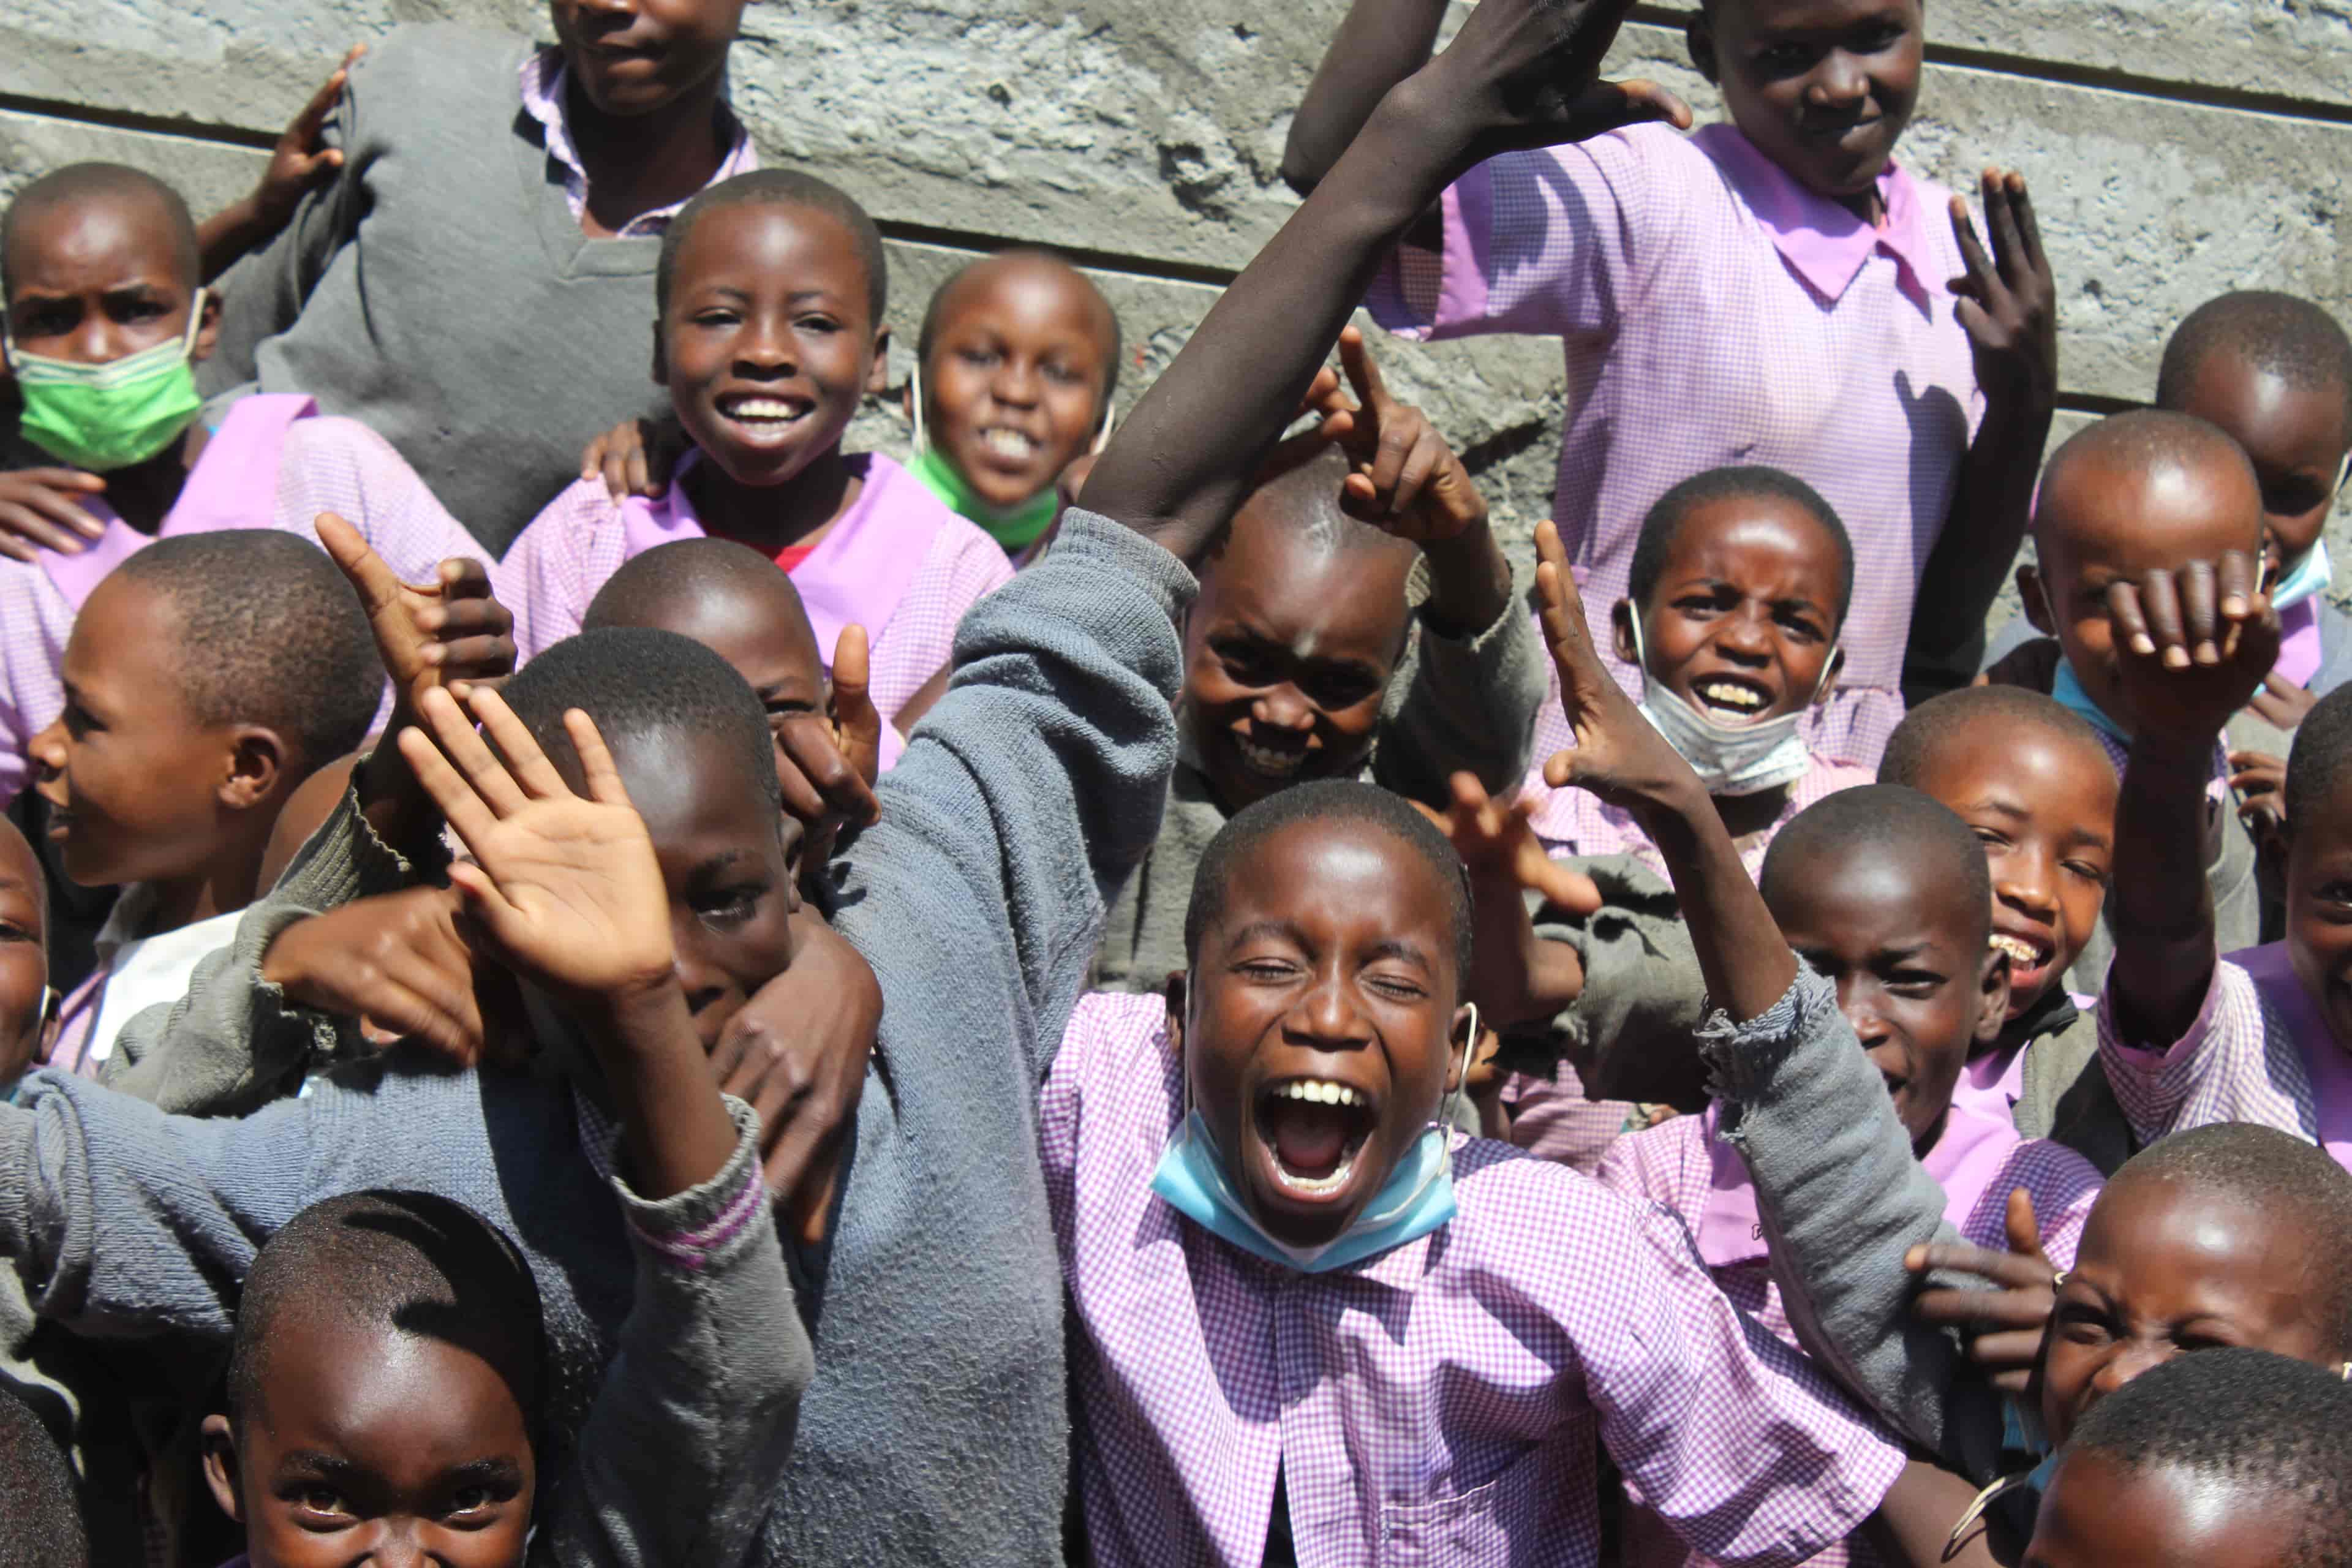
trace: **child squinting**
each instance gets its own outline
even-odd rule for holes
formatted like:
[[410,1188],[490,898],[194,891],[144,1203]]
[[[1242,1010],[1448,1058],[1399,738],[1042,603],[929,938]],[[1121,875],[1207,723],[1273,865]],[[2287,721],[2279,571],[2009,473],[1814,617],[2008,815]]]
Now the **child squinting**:
[[1045,252],[1017,249],[967,265],[939,288],[929,305],[917,344],[916,370],[906,393],[917,448],[908,468],[945,503],[988,531],[1012,555],[1020,555],[1043,537],[1059,509],[1056,481],[1082,457],[1098,448],[1109,427],[1122,341],[1118,318],[1097,288],[1076,268]]
[[974,601],[1009,578],[1012,569],[992,539],[939,502],[902,468],[879,453],[844,454],[839,444],[862,399],[885,389],[887,277],[878,230],[850,197],[807,176],[773,171],[726,180],[689,203],[666,233],[655,298],[658,320],[654,372],[694,448],[659,500],[614,499],[600,477],[575,481],[526,530],[500,565],[502,595],[520,605],[519,642],[525,656],[578,629],[588,601],[624,561],[660,542],[709,533],[753,548],[792,574],[823,651],[833,649],[844,626],[863,626],[871,637],[872,700],[887,719],[948,662],[955,625]]

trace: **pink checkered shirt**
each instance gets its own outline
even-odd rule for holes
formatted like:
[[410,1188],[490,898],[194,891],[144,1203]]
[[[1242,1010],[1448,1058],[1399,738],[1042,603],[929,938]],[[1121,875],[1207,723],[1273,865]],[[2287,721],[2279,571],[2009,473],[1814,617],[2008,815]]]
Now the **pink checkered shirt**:
[[[525,59],[519,72],[521,104],[530,118],[541,126],[545,151],[562,174],[567,202],[576,222],[585,216],[588,193],[587,174],[570,135],[565,112],[567,69],[560,49],[545,46]],[[740,122],[722,105],[725,124],[731,135],[730,146],[709,184],[717,183],[759,168],[756,148]],[[683,201],[641,214],[623,226],[614,237],[657,237],[684,205]]]
[[[975,525],[946,510],[921,484],[885,456],[861,454],[869,469],[857,505],[919,510],[930,532],[924,556],[884,624],[869,626],[871,698],[881,714],[890,716],[950,659],[955,629],[973,603],[1011,579],[1013,570],[1001,547]],[[584,479],[569,486],[534,520],[510,548],[495,574],[501,598],[516,608],[518,649],[526,659],[579,630],[588,604],[621,564],[637,552],[621,503],[613,502],[601,479]],[[702,532],[674,484],[662,515],[667,527],[693,536]],[[814,557],[793,571],[796,581],[817,567]],[[889,516],[877,513],[871,521],[887,526]]]
[[1045,1086],[1040,1113],[1047,1189],[1073,1308],[1072,1378],[1079,1415],[1076,1448],[1093,1560],[1103,1566],[1260,1563],[1279,1473],[1301,1563],[1443,1563],[1465,1568],[1594,1563],[1597,1555],[1596,1441],[1693,1540],[1724,1559],[1755,1563],[1800,1561],[1847,1533],[1878,1504],[1903,1462],[1900,1449],[1804,1358],[1749,1327],[1708,1279],[1683,1226],[1661,1209],[1629,1204],[1574,1173],[1486,1141],[1456,1139],[1454,1218],[1438,1231],[1360,1263],[1312,1276],[1274,1268],[1182,1218],[1149,1187],[1166,1139],[1181,1114],[1180,1062],[1164,1037],[1165,1003],[1157,997],[1095,994],[1080,1001]]
[[[206,526],[274,528],[313,540],[317,514],[332,510],[354,524],[394,571],[407,581],[429,581],[442,560],[456,556],[481,558],[486,552],[389,444],[365,426],[346,418],[313,415],[296,418],[286,427],[271,495],[258,493],[246,470],[229,471],[241,445],[235,437],[237,423],[264,418],[270,407],[308,399],[250,397],[233,405],[193,469],[179,504],[162,524],[164,537]],[[151,541],[125,524],[99,499],[83,503],[108,526],[104,534],[75,556],[47,555],[32,564],[0,558],[0,806],[13,800],[31,779],[28,743],[62,711],[61,658],[80,603],[106,572]],[[223,489],[245,489],[251,503],[250,515],[224,515]],[[211,515],[200,523],[191,517],[200,505]]]
[[[1606,803],[1588,791],[1575,788],[1554,790],[1543,783],[1539,764],[1521,791],[1521,798],[1534,804],[1532,825],[1549,854],[1591,858],[1627,854],[1664,877],[1667,870],[1662,857],[1629,812]],[[1791,786],[1786,805],[1771,824],[1739,845],[1740,859],[1751,877],[1757,876],[1771,838],[1801,812],[1832,793],[1875,782],[1872,771],[1814,754],[1810,770]]]
[[[1643,125],[1568,147],[1504,155],[1476,168],[1444,194],[1443,253],[1406,247],[1378,280],[1366,304],[1383,325],[1423,338],[1502,331],[1559,336],[1565,345],[1567,419],[1553,511],[1596,619],[1627,594],[1632,555],[1644,513],[1674,484],[1717,466],[1755,463],[1780,468],[1808,481],[1837,509],[1853,540],[1856,580],[1843,637],[1849,661],[1839,689],[1809,722],[1808,738],[1821,753],[1872,768],[1902,712],[1898,683],[1919,573],[1945,521],[1962,458],[1982,411],[1969,341],[1945,284],[1963,273],[1942,190],[1894,167],[1881,179],[1888,222],[1877,230],[1801,186],[1727,123],[1685,137],[1664,126]],[[1547,723],[1539,720],[1538,755],[1560,749],[1566,739]],[[1636,669],[1611,660],[1620,680],[1638,690]]]
[[2283,942],[2244,951],[2217,962],[2198,1016],[2179,1041],[2150,1042],[2127,1037],[2110,984],[2099,1002],[2099,1053],[2116,1096],[2143,1145],[2180,1130],[2241,1121],[2273,1127],[2319,1145],[2346,1168],[2352,1169],[2352,1054],[2336,1039],[2324,1015],[2294,973],[2287,945]]
[[[2054,1142],[2020,1139],[2010,1130],[1994,1175],[1962,1186],[1939,1166],[1933,1149],[1922,1163],[1948,1189],[1947,1218],[1974,1245],[2006,1251],[2005,1211],[2010,1191],[2022,1185],[2032,1195],[2047,1254],[2058,1269],[2071,1268],[2084,1222],[2102,1185],[2098,1171],[2079,1154]],[[1649,1130],[1621,1136],[1600,1163],[1595,1179],[1631,1197],[1656,1204],[1696,1230],[1717,1196],[1717,1177],[1712,1141],[1713,1114],[1683,1116]],[[1728,1299],[1789,1346],[1798,1342],[1759,1236],[1752,1256],[1710,1267],[1713,1278]],[[1837,1542],[1811,1560],[1819,1568],[1877,1562],[1864,1542]],[[1710,1562],[1704,1554],[1675,1552],[1670,1563]],[[1640,1568],[1666,1568],[1666,1564],[1644,1560]]]

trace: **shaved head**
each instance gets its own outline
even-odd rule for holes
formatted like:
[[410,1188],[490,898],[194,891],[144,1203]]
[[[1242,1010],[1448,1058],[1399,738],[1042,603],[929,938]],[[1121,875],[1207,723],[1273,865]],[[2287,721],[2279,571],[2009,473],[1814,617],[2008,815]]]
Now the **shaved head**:
[[152,211],[172,247],[173,265],[191,291],[203,281],[196,226],[185,201],[177,191],[155,176],[124,164],[80,162],[40,176],[23,187],[0,218],[0,289],[12,300],[18,268],[17,246],[37,218],[69,206],[103,203]]
[[2160,409],[2142,409],[2112,416],[2075,435],[2052,458],[2044,472],[2034,522],[2037,547],[2048,551],[2075,509],[2071,503],[2085,489],[2114,494],[2119,487],[2139,493],[2193,485],[2208,494],[2213,504],[2228,506],[2231,519],[2243,514],[2246,551],[2260,548],[2262,523],[2261,488],[2250,460],[2227,433],[2200,418]]

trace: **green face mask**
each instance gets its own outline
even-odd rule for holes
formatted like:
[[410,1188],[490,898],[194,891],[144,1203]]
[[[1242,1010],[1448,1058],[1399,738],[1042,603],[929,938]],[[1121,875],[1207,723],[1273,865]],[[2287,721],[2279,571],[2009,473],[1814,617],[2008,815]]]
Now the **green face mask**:
[[201,406],[189,358],[203,314],[205,291],[199,289],[192,301],[184,336],[110,362],[92,364],[25,353],[5,338],[8,361],[24,404],[19,430],[26,439],[69,466],[101,473],[141,463],[161,452],[192,423]]

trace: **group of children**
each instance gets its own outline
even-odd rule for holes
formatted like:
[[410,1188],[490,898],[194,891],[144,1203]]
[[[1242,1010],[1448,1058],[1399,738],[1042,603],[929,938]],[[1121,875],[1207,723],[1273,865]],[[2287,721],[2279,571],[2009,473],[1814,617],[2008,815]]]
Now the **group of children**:
[[[2051,455],[2057,294],[2022,177],[1988,173],[1981,218],[1895,160],[1921,85],[1921,0],[1706,0],[1688,42],[1730,118],[1696,132],[1671,93],[1598,78],[1623,0],[1481,0],[1441,53],[1442,0],[1355,0],[1294,122],[1284,168],[1305,202],[1122,415],[1120,323],[1087,277],[1044,249],[975,261],[928,301],[905,387],[908,458],[842,450],[853,415],[891,388],[885,241],[851,195],[759,160],[725,93],[741,0],[554,0],[551,47],[437,26],[399,29],[328,81],[253,195],[203,226],[152,175],[79,163],[31,181],[0,219],[12,437],[0,465],[0,1563],[2352,1563],[2352,695],[2323,530],[2352,457],[2352,341],[2315,304],[2231,293],[2179,325],[2147,408],[2100,420]],[[1570,410],[1555,510],[1521,562],[1442,433],[1389,391],[1353,311],[1401,332],[1559,337]],[[2023,626],[1984,637],[1984,616],[2027,531]]]

